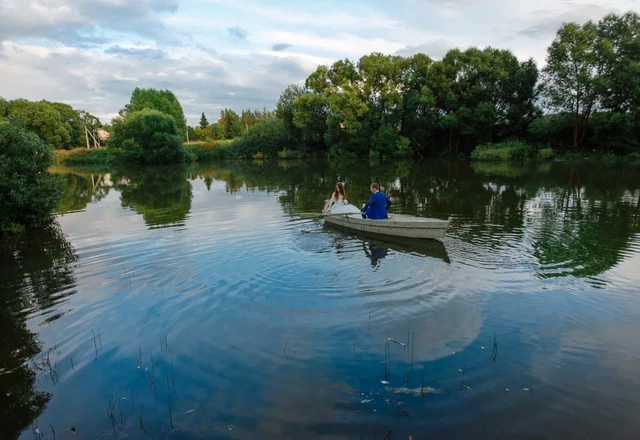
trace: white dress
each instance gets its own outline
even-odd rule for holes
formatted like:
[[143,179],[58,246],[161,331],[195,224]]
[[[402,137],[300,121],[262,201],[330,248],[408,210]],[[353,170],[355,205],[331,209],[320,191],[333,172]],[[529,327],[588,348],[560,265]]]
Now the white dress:
[[348,203],[348,201],[343,199],[341,194],[333,204],[329,210],[329,204],[331,203],[331,199],[327,201],[325,205],[324,212],[330,212],[334,214],[339,213],[361,213],[360,209],[353,205]]

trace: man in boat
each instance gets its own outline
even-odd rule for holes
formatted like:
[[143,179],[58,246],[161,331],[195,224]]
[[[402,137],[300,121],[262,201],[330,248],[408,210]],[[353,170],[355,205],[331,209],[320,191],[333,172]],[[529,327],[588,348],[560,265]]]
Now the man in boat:
[[371,198],[364,204],[361,210],[362,214],[362,218],[366,218],[374,220],[381,219],[388,219],[387,211],[392,204],[389,198],[383,193],[379,191],[379,184],[373,182],[370,186],[370,190],[372,194]]

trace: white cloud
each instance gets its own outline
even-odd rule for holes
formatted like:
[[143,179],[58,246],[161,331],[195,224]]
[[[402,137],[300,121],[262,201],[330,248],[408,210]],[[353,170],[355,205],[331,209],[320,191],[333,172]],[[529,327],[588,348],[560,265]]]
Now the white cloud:
[[7,98],[47,99],[66,102],[100,116],[106,122],[127,102],[133,86],[169,88],[179,97],[191,124],[196,123],[201,111],[229,107],[239,111],[243,108],[273,108],[282,90],[290,83],[300,84],[319,65],[345,58],[355,61],[372,52],[407,55],[423,52],[438,60],[452,47],[488,46],[511,49],[520,59],[534,58],[540,67],[557,28],[564,21],[598,20],[608,12],[640,11],[640,4],[614,0],[598,5],[582,0],[565,1],[541,0],[534,2],[498,0],[399,0],[393,3],[356,0],[347,3],[330,0],[293,5],[275,1],[189,0],[3,0],[0,13],[0,96]]

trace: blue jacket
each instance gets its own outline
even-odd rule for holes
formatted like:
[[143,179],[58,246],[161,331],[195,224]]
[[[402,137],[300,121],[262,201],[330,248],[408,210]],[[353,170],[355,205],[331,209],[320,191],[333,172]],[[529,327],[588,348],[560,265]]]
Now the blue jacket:
[[367,201],[365,205],[361,210],[362,212],[366,213],[368,219],[388,219],[387,212],[388,208],[393,204],[386,195],[379,191],[374,194],[372,194],[371,198]]

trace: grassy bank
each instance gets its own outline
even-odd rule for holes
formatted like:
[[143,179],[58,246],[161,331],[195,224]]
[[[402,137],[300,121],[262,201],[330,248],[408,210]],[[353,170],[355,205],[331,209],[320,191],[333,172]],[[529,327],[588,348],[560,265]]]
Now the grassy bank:
[[[74,166],[83,165],[107,165],[126,162],[126,158],[121,149],[113,148],[94,148],[92,149],[81,148],[70,150],[55,150],[56,163],[59,165]],[[186,153],[185,162],[209,162],[217,160],[234,159],[236,156],[232,147],[234,141],[230,140],[228,141],[218,141],[214,143],[199,142],[185,143],[184,146]]]
[[[593,151],[577,152],[557,152],[550,148],[537,148],[522,141],[507,141],[505,142],[478,146],[471,154],[471,160],[479,162],[498,162],[521,161],[551,161],[574,162],[585,160],[594,160],[606,163],[611,163],[620,161],[636,163],[640,163],[640,152],[625,156],[620,156],[610,153]],[[186,152],[185,163],[207,163],[224,160],[268,159],[263,153],[247,154],[237,140],[226,140],[211,142],[193,142],[183,144]],[[109,148],[89,149],[81,148],[70,150],[55,150],[56,164],[68,166],[99,165],[110,165],[116,163],[127,163],[121,149]],[[293,150],[278,151],[276,158],[280,160],[292,160],[314,158],[299,151]]]
[[499,143],[480,145],[473,150],[471,154],[471,160],[481,162],[496,162],[537,160],[546,161],[552,160],[558,162],[576,162],[584,160],[593,160],[605,163],[612,163],[622,161],[636,163],[640,162],[640,153],[632,153],[629,155],[616,155],[610,152],[593,150],[575,151],[556,151],[551,148],[538,148],[525,142],[517,140],[511,140]]
[[[247,154],[237,140],[225,140],[212,142],[192,142],[183,144],[186,153],[184,162],[191,163],[205,163],[223,160],[265,159],[264,153]],[[92,149],[81,148],[70,150],[55,150],[56,164],[69,166],[88,165],[108,165],[116,163],[122,163],[127,161],[122,150],[114,148],[106,148]],[[285,160],[307,158],[300,152],[292,150],[284,150],[277,153],[277,159]]]
[[541,159],[546,160],[553,159],[555,155],[553,150],[550,148],[537,149],[531,145],[525,142],[517,140],[511,140],[499,143],[479,145],[471,152],[471,159],[477,161],[507,161],[533,159]]

